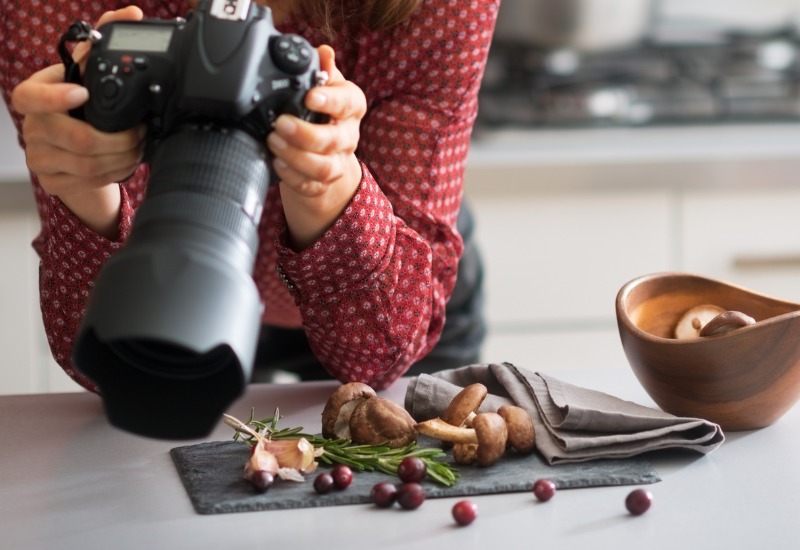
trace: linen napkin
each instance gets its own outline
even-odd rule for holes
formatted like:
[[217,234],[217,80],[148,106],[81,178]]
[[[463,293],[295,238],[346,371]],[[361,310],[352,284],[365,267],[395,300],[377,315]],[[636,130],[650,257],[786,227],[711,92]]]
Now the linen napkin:
[[525,409],[531,414],[536,430],[536,447],[549,464],[579,462],[602,458],[624,458],[655,450],[674,448],[685,449],[707,454],[723,443],[724,435],[720,426],[702,419],[678,417],[654,408],[644,406],[597,391],[572,385],[541,373],[530,371],[508,363],[496,364],[477,364],[430,374],[423,374],[410,380],[405,398],[405,407],[417,421],[439,416],[457,393],[470,384],[480,382],[488,388],[489,393],[480,410],[492,411],[504,404],[514,404]]

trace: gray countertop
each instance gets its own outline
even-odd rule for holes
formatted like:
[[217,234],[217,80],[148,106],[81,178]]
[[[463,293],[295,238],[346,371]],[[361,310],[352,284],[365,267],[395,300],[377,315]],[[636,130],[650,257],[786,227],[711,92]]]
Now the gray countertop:
[[[369,505],[360,505],[198,516],[192,507],[168,453],[177,443],[144,439],[115,430],[106,423],[99,398],[81,393],[0,397],[0,437],[4,443],[0,459],[0,526],[4,547],[17,549],[168,548],[343,548],[348,547],[440,549],[535,548],[647,548],[653,550],[683,548],[747,548],[796,549],[800,543],[800,470],[795,466],[800,452],[800,408],[796,407],[769,429],[731,434],[721,448],[706,457],[692,454],[657,454],[649,458],[664,481],[648,486],[655,496],[653,508],[640,518],[627,515],[623,502],[631,487],[616,487],[562,490],[549,503],[538,503],[531,494],[521,493],[473,497],[480,510],[477,521],[464,529],[455,526],[450,513],[454,498],[428,499],[418,511],[381,510]],[[307,431],[318,430],[321,408],[336,383],[322,382],[282,386],[254,384],[229,412],[246,418],[252,406],[265,417],[279,406],[286,426],[304,426]],[[597,365],[591,368],[550,373],[566,381],[646,404],[652,404],[627,367]],[[402,380],[384,395],[402,403],[405,384]],[[231,430],[221,425],[209,439],[228,440]]]
[[475,133],[468,158],[466,183],[468,192],[504,192],[599,190],[615,188],[697,190],[713,188],[796,187],[800,164],[800,124],[781,124],[725,125],[545,130],[500,130]]

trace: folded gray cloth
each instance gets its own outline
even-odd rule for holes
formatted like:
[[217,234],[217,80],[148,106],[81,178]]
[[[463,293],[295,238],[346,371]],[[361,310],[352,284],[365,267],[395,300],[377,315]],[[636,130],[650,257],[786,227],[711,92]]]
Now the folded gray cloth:
[[504,363],[474,365],[419,376],[410,380],[405,398],[405,407],[417,421],[440,416],[455,395],[468,385],[479,382],[487,386],[489,393],[480,411],[492,411],[504,404],[514,404],[526,409],[532,416],[536,430],[536,447],[550,464],[585,461],[600,458],[623,458],[654,450],[673,448],[687,449],[707,454],[724,442],[724,434],[718,425],[702,419],[677,417],[657,409],[647,407],[600,392],[575,386],[545,375]]

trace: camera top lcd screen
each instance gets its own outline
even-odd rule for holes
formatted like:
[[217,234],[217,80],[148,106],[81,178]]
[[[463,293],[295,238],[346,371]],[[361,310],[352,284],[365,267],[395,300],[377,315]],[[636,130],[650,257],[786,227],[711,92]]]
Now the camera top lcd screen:
[[114,51],[166,52],[168,50],[174,27],[170,26],[133,24],[128,25],[116,23],[114,26],[112,34],[108,44],[108,50]]

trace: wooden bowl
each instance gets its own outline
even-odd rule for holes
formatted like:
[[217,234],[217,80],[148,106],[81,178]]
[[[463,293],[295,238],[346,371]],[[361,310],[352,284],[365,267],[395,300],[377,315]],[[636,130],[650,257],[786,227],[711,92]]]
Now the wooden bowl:
[[[701,418],[717,423],[729,431],[749,430],[770,426],[792,407],[800,396],[800,304],[774,299],[728,283],[686,273],[660,273],[640,277],[629,282],[620,289],[616,299],[616,315],[623,349],[636,376],[651,398],[665,411],[675,415]],[[673,336],[674,326],[688,309],[701,304],[715,304],[726,310],[740,311],[754,318],[756,323],[718,335],[677,340]]]

